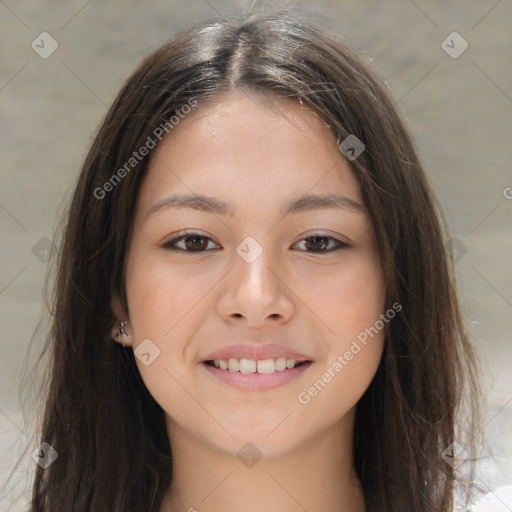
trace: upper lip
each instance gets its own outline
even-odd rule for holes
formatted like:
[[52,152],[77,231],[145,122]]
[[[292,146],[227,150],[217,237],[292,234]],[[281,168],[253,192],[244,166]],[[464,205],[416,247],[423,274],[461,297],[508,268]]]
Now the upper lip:
[[226,360],[230,358],[260,360],[271,359],[275,359],[280,357],[284,357],[288,359],[293,359],[298,362],[312,361],[309,357],[282,345],[281,344],[260,344],[256,345],[246,344],[234,344],[224,347],[213,352],[206,357],[202,362],[222,359]]

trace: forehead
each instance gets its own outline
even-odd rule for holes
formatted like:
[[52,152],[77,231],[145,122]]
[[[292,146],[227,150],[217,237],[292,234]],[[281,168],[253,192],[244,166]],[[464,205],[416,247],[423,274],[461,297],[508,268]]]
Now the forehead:
[[360,203],[359,185],[347,161],[339,151],[332,131],[318,116],[295,101],[287,99],[273,99],[246,93],[236,92],[214,98],[196,108],[180,120],[154,151],[147,176],[140,192],[140,202],[148,208],[171,192],[212,195],[229,198],[231,203],[238,198],[241,204],[256,203],[271,207],[278,197],[294,197],[310,193],[338,193]]

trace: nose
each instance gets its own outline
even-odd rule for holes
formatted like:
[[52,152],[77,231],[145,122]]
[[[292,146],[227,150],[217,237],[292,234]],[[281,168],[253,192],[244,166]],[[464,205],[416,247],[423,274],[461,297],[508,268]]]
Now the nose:
[[228,275],[217,304],[217,312],[227,323],[240,324],[253,328],[275,326],[288,322],[295,312],[295,305],[293,299],[293,292],[283,277],[282,269],[278,268],[277,259],[273,257],[270,250],[263,250],[262,254],[254,261],[248,263],[235,253],[233,259],[233,269]]

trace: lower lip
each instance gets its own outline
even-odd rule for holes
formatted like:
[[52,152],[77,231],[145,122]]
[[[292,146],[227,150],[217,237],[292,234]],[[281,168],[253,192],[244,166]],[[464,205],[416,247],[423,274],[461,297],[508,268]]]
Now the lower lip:
[[251,391],[258,391],[274,389],[287,383],[298,377],[302,374],[311,366],[312,362],[310,361],[293,368],[267,374],[234,372],[229,370],[222,370],[206,363],[200,363],[210,374],[226,383],[239,389]]

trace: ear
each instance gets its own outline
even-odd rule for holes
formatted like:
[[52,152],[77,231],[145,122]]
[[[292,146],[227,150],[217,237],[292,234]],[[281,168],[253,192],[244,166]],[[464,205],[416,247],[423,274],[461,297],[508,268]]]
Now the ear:
[[128,316],[121,304],[120,298],[116,295],[111,300],[112,321],[113,323],[111,333],[111,338],[125,346],[132,346],[132,332]]

